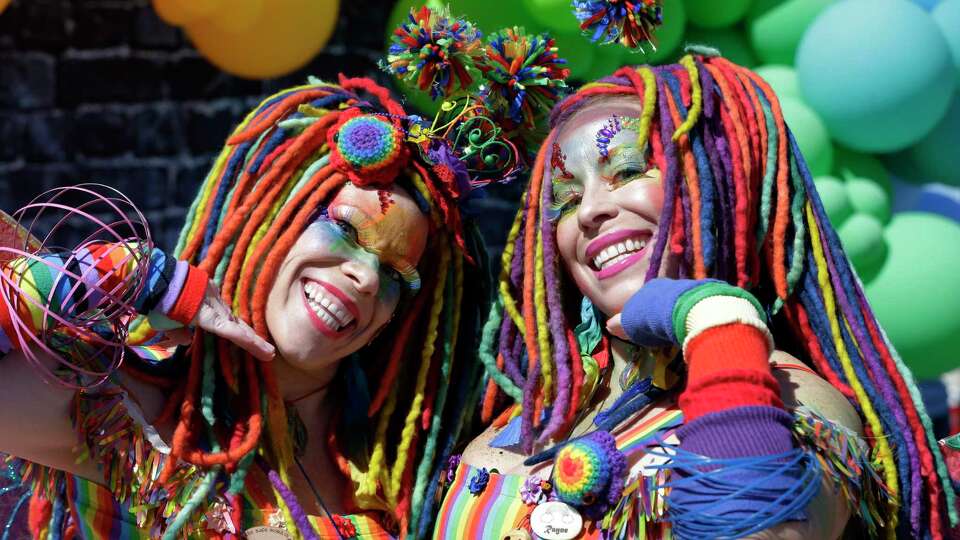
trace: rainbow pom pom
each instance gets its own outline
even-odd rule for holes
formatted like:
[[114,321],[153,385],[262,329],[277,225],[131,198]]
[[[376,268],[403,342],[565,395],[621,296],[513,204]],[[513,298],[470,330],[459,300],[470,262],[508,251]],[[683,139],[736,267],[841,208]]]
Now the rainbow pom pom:
[[567,62],[558,56],[555,40],[546,35],[526,35],[522,28],[513,27],[491,35],[485,56],[478,65],[488,82],[487,102],[492,112],[504,112],[513,122],[533,127],[538,116],[548,112],[560,97],[560,92],[567,87],[565,81],[571,71],[562,66]]
[[395,30],[388,53],[387,62],[381,67],[401,79],[415,84],[422,90],[429,90],[432,98],[451,95],[457,88],[466,90],[473,82],[468,70],[474,68],[477,54],[482,54],[481,33],[468,22],[451,18],[444,13],[423,6],[418,10],[412,9],[407,21]]
[[625,456],[617,449],[613,436],[605,431],[598,431],[567,444],[556,455],[552,478],[554,491],[559,500],[576,507],[592,519],[602,516],[608,508],[618,500],[623,489],[626,466]]
[[405,160],[406,155],[403,134],[398,127],[385,117],[365,114],[353,114],[332,131],[331,162],[347,175],[354,185],[385,184],[392,182]]
[[648,42],[655,43],[653,30],[662,23],[662,9],[660,0],[572,0],[574,14],[581,23],[579,28],[591,33],[590,40],[607,44],[619,42],[630,48],[637,48]]

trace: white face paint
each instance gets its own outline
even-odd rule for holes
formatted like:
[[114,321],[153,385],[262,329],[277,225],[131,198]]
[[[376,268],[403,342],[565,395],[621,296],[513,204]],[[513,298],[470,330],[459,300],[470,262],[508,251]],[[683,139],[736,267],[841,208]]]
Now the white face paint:
[[[660,172],[649,163],[649,154],[636,147],[637,134],[634,126],[642,111],[637,101],[618,99],[598,102],[587,106],[569,119],[561,129],[554,152],[561,151],[562,156],[554,156],[552,178],[554,211],[560,213],[557,228],[557,244],[564,266],[580,290],[603,312],[609,316],[619,313],[627,300],[643,285],[657,235],[664,198]],[[614,117],[620,125],[616,133],[606,144],[607,157],[603,156],[597,142],[601,130],[608,129]]]

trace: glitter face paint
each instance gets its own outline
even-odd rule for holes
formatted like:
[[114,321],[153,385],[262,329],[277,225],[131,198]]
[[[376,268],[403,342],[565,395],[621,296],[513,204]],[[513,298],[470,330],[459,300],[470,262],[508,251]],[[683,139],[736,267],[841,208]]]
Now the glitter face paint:
[[558,250],[565,268],[580,290],[602,311],[609,315],[618,313],[628,298],[643,285],[651,249],[647,248],[658,231],[663,194],[659,171],[649,162],[649,151],[636,147],[639,104],[602,102],[586,108],[567,120],[557,139],[566,169],[573,178],[552,178],[551,218],[556,220]]

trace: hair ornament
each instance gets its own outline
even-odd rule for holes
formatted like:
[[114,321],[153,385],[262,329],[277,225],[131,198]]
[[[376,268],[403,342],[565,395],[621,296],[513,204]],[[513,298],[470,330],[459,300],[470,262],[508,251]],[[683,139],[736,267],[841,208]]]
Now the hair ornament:
[[408,161],[409,153],[405,144],[406,136],[399,126],[399,122],[378,114],[365,114],[358,107],[345,113],[328,135],[331,152],[331,163],[348,177],[353,184],[359,186],[374,185],[383,186],[391,184]]
[[482,54],[482,33],[467,21],[450,17],[447,9],[432,9],[426,5],[416,9],[412,9],[406,21],[394,30],[393,43],[389,49],[386,62],[381,62],[381,67],[406,82],[415,84],[420,90],[428,91],[434,99],[458,90],[468,90],[474,81],[469,71],[475,69],[476,58]]
[[518,27],[490,34],[485,47],[480,40],[480,34],[471,23],[450,17],[448,9],[424,6],[412,9],[408,18],[394,33],[393,42],[382,68],[405,82],[424,90],[429,88],[431,97],[443,100],[432,122],[416,116],[408,117],[407,139],[419,145],[422,157],[457,199],[463,201],[476,189],[492,182],[509,182],[529,165],[528,148],[536,147],[538,126],[567,88],[564,80],[569,74],[557,52],[554,40],[547,35],[528,35]]
[[580,28],[589,35],[591,41],[603,44],[619,43],[629,48],[643,50],[646,43],[656,50],[656,42],[653,31],[663,23],[662,4],[661,0],[572,0],[573,14],[580,22]]

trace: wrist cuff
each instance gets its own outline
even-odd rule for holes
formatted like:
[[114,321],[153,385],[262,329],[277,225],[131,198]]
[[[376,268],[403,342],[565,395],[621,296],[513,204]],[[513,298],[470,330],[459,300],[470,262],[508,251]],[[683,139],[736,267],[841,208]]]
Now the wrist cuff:
[[188,271],[180,294],[171,310],[164,314],[169,318],[186,326],[192,322],[200,308],[203,301],[209,280],[209,278],[206,272],[196,267],[190,266]]

